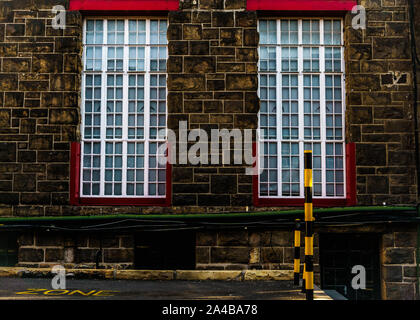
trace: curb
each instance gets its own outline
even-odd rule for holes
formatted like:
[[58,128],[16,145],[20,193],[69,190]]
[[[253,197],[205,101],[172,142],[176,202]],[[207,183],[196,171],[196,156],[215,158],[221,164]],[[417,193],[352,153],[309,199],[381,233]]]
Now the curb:
[[[289,281],[293,280],[293,270],[200,270],[129,270],[107,269],[66,269],[67,276],[76,279],[97,279],[120,280],[156,280],[165,281],[172,280],[195,281],[278,281],[282,280]],[[51,278],[57,274],[51,272],[51,268],[36,268],[14,267],[0,267],[0,277],[40,278]]]

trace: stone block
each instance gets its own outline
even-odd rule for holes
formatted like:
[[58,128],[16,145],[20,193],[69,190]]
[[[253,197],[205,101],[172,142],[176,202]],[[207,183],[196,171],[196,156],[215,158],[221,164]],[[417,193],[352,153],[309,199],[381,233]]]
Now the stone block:
[[389,178],[386,176],[368,176],[367,179],[367,192],[373,194],[389,194]]
[[398,38],[396,37],[392,38],[390,37],[378,37],[373,39],[373,59],[409,59],[410,55],[408,37],[403,37]]
[[[17,87],[18,89],[18,78],[17,74],[0,73],[0,91],[9,91],[16,90]],[[7,101],[7,99],[5,102],[6,105]]]
[[396,232],[395,235],[395,247],[416,247],[417,245],[417,234],[414,232],[410,232],[406,231],[408,232]]
[[30,70],[30,64],[31,62],[29,58],[4,58],[3,61],[3,72],[11,72],[9,73],[18,72],[29,72]]
[[47,179],[50,180],[65,180],[69,179],[69,165],[67,164],[48,164],[47,167]]
[[29,148],[33,150],[50,150],[52,149],[52,145],[53,137],[52,135],[31,135],[29,138]]
[[120,263],[125,262],[134,262],[134,250],[132,249],[104,249],[104,262],[116,262]]
[[49,116],[49,123],[52,124],[78,124],[78,113],[76,109],[64,108],[57,109],[53,108],[55,109],[50,109]]
[[24,36],[25,34],[25,24],[21,23],[16,23],[12,24],[7,24],[6,27],[6,37],[15,36],[13,37]]
[[196,246],[216,246],[217,244],[217,234],[216,232],[206,231],[198,231],[196,235]]
[[383,297],[387,300],[414,300],[415,298],[415,284],[405,283],[386,283],[385,286],[385,297]]
[[13,183],[13,187],[14,191],[35,191],[36,189],[36,175],[34,174],[15,174],[14,177]]
[[236,194],[237,192],[237,176],[235,175],[215,175],[211,176],[211,193],[214,194]]
[[250,248],[246,247],[211,247],[211,262],[214,263],[249,263],[250,253]]
[[59,73],[63,71],[63,55],[61,54],[34,54],[33,57],[33,63],[32,68],[33,72],[46,73]]
[[210,247],[196,247],[196,252],[195,250],[196,256],[196,263],[206,263],[206,264],[210,263]]
[[201,206],[229,206],[230,204],[230,197],[227,195],[198,195],[198,205]]
[[213,57],[190,57],[186,56],[188,57],[184,57],[184,69],[185,73],[191,73],[198,74],[202,73],[203,74],[214,73],[216,68],[215,63],[215,58]]
[[248,91],[257,90],[258,86],[258,80],[256,75],[240,74],[227,74],[226,77],[226,84],[227,90],[243,90]]
[[212,11],[212,27],[233,27],[234,25],[234,13],[232,12]]
[[50,90],[53,91],[72,91],[76,90],[76,76],[72,74],[51,74],[51,86]]
[[386,165],[386,145],[382,144],[362,144],[358,143],[356,146],[356,164],[362,166],[382,166]]
[[189,54],[192,55],[209,55],[210,50],[210,46],[208,41],[204,41],[194,40],[193,41],[189,41]]
[[217,245],[220,246],[247,246],[248,244],[248,232],[246,231],[227,231],[223,232],[219,232],[218,234],[217,241]]
[[183,40],[201,40],[202,38],[202,26],[199,24],[186,24],[184,25],[183,26]]
[[40,262],[44,261],[44,252],[42,249],[30,248],[19,248],[18,256],[19,262]]
[[402,282],[403,275],[402,272],[402,267],[400,266],[384,266],[383,269],[383,277],[384,281],[389,282]]
[[21,195],[21,203],[24,204],[45,205],[50,204],[51,200],[51,194],[49,193],[44,192],[38,193],[29,193],[23,192]]
[[229,10],[232,9],[246,9],[246,0],[225,0],[225,9]]
[[387,264],[410,264],[414,263],[414,249],[412,248],[386,248],[384,252],[384,263]]
[[46,248],[45,251],[45,261],[48,262],[59,262],[63,260],[64,260],[64,249],[60,248]]
[[199,91],[205,89],[205,80],[204,75],[198,75],[186,74],[182,75],[168,74],[168,89],[175,91]]
[[281,247],[265,247],[261,248],[261,262],[264,263],[282,263],[283,261],[284,249]]
[[41,19],[27,19],[26,22],[26,35],[29,36],[44,36],[45,34],[45,21],[47,20]]

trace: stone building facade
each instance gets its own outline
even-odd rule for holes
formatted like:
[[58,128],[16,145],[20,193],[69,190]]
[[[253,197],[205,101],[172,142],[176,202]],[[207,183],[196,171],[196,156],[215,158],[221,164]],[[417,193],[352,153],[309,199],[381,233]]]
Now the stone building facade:
[[[253,178],[244,172],[251,165],[173,165],[171,175],[171,198],[168,206],[102,205],[70,205],[72,164],[71,143],[81,141],[81,120],[83,53],[83,20],[86,12],[66,11],[66,29],[54,29],[52,6],[61,5],[69,9],[69,1],[14,0],[8,1],[0,0],[0,217],[29,219],[36,217],[74,217],[127,214],[204,214],[242,212],[264,212],[290,209],[288,205],[263,207],[255,206]],[[346,126],[345,141],[355,145],[355,163],[354,186],[357,206],[414,205],[418,204],[416,173],[413,102],[413,74],[408,0],[358,0],[366,9],[366,29],[355,30],[351,25],[353,16],[351,12],[333,13],[344,17],[344,48],[346,105],[345,122]],[[257,129],[260,106],[258,91],[258,19],[268,13],[247,10],[247,0],[181,0],[177,11],[151,13],[166,17],[168,22],[167,97],[168,127],[178,132],[179,121],[187,121],[189,130],[200,128],[209,133],[211,129]],[[136,266],[136,235],[129,232],[118,232],[102,235],[81,233],[76,236],[67,233],[30,230],[18,234],[18,266],[47,266],[58,263],[73,267],[105,267],[132,268]],[[196,231],[195,236],[195,269],[293,269],[293,227],[267,228],[240,230]],[[321,284],[320,247],[319,238],[323,233],[376,234],[380,239],[381,298],[390,299],[419,299],[416,289],[417,227],[411,224],[367,225],[361,227],[331,228],[316,227],[315,246],[315,281]],[[416,32],[420,35],[419,18],[415,20]],[[272,12],[271,16],[282,17],[283,12]],[[416,15],[420,18],[420,6],[416,3]],[[117,16],[128,14],[118,11]],[[312,14],[299,12],[305,17]],[[419,35],[416,42],[420,49]]]

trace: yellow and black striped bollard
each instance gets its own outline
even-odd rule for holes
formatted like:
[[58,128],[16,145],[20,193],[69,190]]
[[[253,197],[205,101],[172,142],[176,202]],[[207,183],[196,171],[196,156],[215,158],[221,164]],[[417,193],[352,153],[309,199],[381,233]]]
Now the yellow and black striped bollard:
[[294,234],[294,281],[294,285],[298,286],[299,285],[300,273],[300,241],[301,237],[300,224],[300,219],[296,219],[296,222]]
[[312,151],[305,150],[304,159],[304,173],[305,177],[304,178],[305,202],[304,206],[305,216],[305,224],[306,228],[305,237],[305,282],[306,300],[313,300],[314,279],[313,274],[313,216],[312,193]]

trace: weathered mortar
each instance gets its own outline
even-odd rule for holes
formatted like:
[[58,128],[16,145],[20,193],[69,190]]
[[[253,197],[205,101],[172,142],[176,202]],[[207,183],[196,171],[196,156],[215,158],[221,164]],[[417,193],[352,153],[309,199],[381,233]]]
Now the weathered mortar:
[[[258,46],[257,17],[255,12],[245,12],[246,0],[223,1],[201,0],[194,5],[191,0],[181,3],[181,11],[169,13],[168,37],[169,41],[168,80],[168,98],[169,128],[177,130],[179,121],[188,121],[188,129],[202,128],[211,137],[211,129],[255,129],[257,125],[257,114],[259,107],[257,95],[258,81],[257,76]],[[232,165],[195,165],[173,165],[173,206],[252,206],[252,177],[245,175],[246,164]]]
[[361,0],[360,4],[366,8],[367,16],[367,28],[356,30],[351,27],[352,15],[347,15],[345,36],[346,46],[346,75],[347,109],[346,113],[347,141],[356,142],[357,190],[357,200],[359,205],[407,204],[416,202],[416,190],[414,154],[414,144],[412,102],[412,69],[409,40],[408,6],[406,0],[385,1],[375,0]]
[[[246,165],[205,165],[201,166],[175,165],[173,169],[173,208],[111,207],[69,207],[69,145],[71,141],[79,141],[80,75],[81,70],[82,16],[77,12],[67,12],[67,26],[65,31],[51,28],[52,4],[41,0],[27,3],[19,1],[1,1],[0,22],[0,124],[0,214],[5,216],[102,214],[124,212],[211,212],[244,211],[248,205],[252,209],[252,177],[245,174]],[[416,184],[415,178],[412,107],[411,59],[409,51],[408,14],[406,0],[388,1],[371,0],[361,2],[367,9],[367,30],[354,30],[351,26],[351,13],[346,14],[345,39],[346,43],[347,141],[356,143],[357,176],[357,197],[359,205],[382,204],[410,204],[415,202]],[[259,105],[257,94],[257,55],[258,38],[256,13],[245,11],[245,0],[225,1],[204,0],[194,5],[189,1],[182,2],[180,11],[169,13],[168,107],[170,128],[176,130],[179,120],[188,121],[189,129],[201,128],[209,132],[213,128],[256,128]]]

